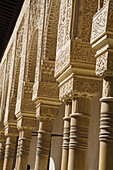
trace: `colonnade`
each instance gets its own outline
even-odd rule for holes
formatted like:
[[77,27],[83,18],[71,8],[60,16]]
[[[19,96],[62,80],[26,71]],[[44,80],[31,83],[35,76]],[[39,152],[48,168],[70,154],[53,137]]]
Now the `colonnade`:
[[[99,170],[112,170],[113,166],[112,156],[113,158],[113,58],[113,24],[112,20],[113,4],[112,0],[105,1],[97,0],[93,0],[89,3],[88,1],[84,0],[80,2],[70,0],[54,0],[51,2],[43,0],[39,1],[35,0],[26,0],[21,11],[14,30],[1,62],[0,67],[1,74],[0,77],[0,159],[0,170],[23,170],[27,169],[32,132],[36,129],[37,121],[39,124],[38,131],[35,166],[34,170],[47,170],[51,144],[51,137],[54,121],[57,117],[61,103],[65,104],[64,122],[63,135],[62,153],[61,170],[86,170],[87,164],[88,139],[91,113],[90,106],[92,99],[99,94],[102,87],[102,97],[100,100],[101,104],[100,129]],[[96,75],[95,72],[95,59],[96,61]]]

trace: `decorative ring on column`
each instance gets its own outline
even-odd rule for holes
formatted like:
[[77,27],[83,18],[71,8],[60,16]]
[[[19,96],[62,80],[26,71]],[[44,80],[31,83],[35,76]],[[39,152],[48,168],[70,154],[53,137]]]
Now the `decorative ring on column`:
[[[79,113],[72,113],[71,116],[71,118],[75,118],[76,120],[76,124],[75,125],[71,125],[70,134],[70,141],[69,148],[72,149],[79,149],[86,150],[88,146],[88,136],[89,126],[84,124],[83,126],[82,123],[84,120],[82,121],[83,118],[84,119],[87,119],[89,122],[90,116],[91,115]],[[76,119],[81,119],[82,120],[79,120],[79,121]]]
[[113,101],[113,97],[102,97],[100,100],[100,102]]

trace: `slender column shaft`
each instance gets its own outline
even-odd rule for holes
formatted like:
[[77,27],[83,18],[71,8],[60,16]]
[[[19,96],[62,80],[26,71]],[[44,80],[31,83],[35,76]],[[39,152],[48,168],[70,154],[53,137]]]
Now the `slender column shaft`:
[[2,170],[3,168],[4,155],[5,149],[5,136],[0,134],[0,169]]
[[4,162],[3,166],[3,170],[12,170],[14,158],[16,145],[16,136],[10,136],[6,137],[5,151]]
[[51,134],[52,130],[52,120],[40,120],[39,125],[38,139],[37,144],[37,152],[35,166],[35,170],[47,170],[48,163],[48,159],[50,150]]
[[103,81],[103,96],[100,101],[101,101],[101,109],[100,126],[100,148],[99,165],[99,170],[112,170],[113,168],[113,135],[113,96],[113,78],[111,77],[105,77]]
[[71,119],[70,136],[69,151],[69,155],[68,170],[86,170],[86,160],[87,156],[88,138],[89,125],[90,119],[90,103],[89,99],[85,98],[81,98],[75,99],[75,97],[72,101],[72,110]]
[[64,128],[63,139],[62,154],[62,159],[61,170],[67,170],[68,166],[68,161],[69,147],[69,143],[70,129],[70,121],[71,107],[71,102],[69,101],[67,101],[65,105],[65,111],[64,124]]
[[32,133],[32,131],[28,129],[22,129],[19,133],[18,146],[17,150],[16,163],[15,170],[23,170],[27,169],[28,158],[29,156],[30,144]]

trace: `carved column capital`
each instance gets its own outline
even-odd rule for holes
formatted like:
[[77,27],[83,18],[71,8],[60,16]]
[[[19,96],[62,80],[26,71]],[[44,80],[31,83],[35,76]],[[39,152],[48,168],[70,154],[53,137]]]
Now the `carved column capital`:
[[17,120],[17,128],[19,131],[23,129],[27,129],[31,130],[35,129],[36,125],[36,119],[35,115],[30,114],[32,115],[24,113],[20,113],[20,115],[18,115]]
[[52,106],[52,102],[51,100],[51,104],[43,103],[39,103],[36,107],[36,117],[40,120],[44,120],[48,119],[53,120],[57,117],[59,109],[60,104],[62,103],[60,102],[59,101],[59,105],[55,105],[55,104],[54,102]]
[[16,122],[12,121],[14,122],[5,122],[4,127],[5,125],[5,136],[13,136],[17,137],[18,135],[18,131]]
[[101,82],[95,79],[90,79],[86,77],[79,76],[75,76],[73,73],[70,77],[68,77],[64,83],[60,83],[59,86],[59,93],[60,93],[59,95],[61,100],[65,101],[67,99],[75,97],[73,96],[82,97],[86,97],[91,98],[97,95],[98,95],[99,91],[100,91],[101,83]]

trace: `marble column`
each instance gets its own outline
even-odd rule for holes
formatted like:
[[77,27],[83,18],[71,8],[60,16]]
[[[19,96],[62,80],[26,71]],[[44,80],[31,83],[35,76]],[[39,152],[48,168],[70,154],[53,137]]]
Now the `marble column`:
[[4,162],[3,166],[3,170],[12,170],[14,159],[16,145],[16,141],[17,137],[12,135],[11,136],[7,136],[6,138],[5,151]]
[[61,170],[67,170],[68,166],[68,161],[69,147],[69,143],[70,129],[70,121],[71,107],[71,101],[67,100],[65,103],[65,112],[64,121],[64,125],[63,140],[62,153],[62,157]]
[[18,145],[17,152],[16,161],[15,170],[23,170],[27,169],[28,158],[29,156],[30,145],[32,133],[33,132],[29,129],[21,129],[19,133]]
[[49,156],[50,148],[51,137],[52,129],[52,120],[50,119],[45,120],[47,119],[43,120],[40,120],[39,125],[38,137],[37,144],[37,150],[36,159],[35,166],[35,170],[47,170]]
[[90,120],[90,100],[87,98],[73,98],[72,101],[72,112],[71,117],[70,134],[69,152],[68,170],[86,170],[86,161],[87,157],[88,139],[89,126]]
[[101,109],[100,126],[100,148],[99,165],[99,170],[112,170],[113,168],[113,77],[105,77],[103,80],[103,95],[101,99],[100,98],[101,104]]
[[5,147],[5,135],[1,133],[0,134],[0,169],[2,170],[3,168],[4,157]]

